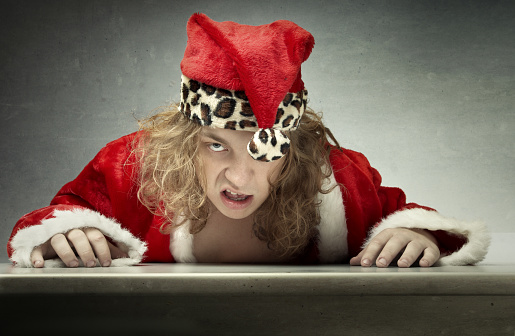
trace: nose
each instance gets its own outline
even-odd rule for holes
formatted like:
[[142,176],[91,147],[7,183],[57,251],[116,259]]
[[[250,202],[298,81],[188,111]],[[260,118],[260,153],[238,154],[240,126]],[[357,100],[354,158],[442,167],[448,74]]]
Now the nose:
[[245,153],[241,153],[240,155],[235,155],[230,161],[225,171],[225,176],[227,180],[237,188],[241,188],[248,184],[251,180],[254,175],[256,167],[255,168],[256,162],[245,150]]

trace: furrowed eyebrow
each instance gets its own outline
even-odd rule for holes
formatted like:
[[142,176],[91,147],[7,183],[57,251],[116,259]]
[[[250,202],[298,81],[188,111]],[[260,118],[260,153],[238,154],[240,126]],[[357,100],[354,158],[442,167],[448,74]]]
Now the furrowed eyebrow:
[[201,134],[201,136],[207,137],[211,139],[216,141],[217,142],[224,143],[225,145],[226,141],[225,140],[213,133],[209,131],[203,131]]

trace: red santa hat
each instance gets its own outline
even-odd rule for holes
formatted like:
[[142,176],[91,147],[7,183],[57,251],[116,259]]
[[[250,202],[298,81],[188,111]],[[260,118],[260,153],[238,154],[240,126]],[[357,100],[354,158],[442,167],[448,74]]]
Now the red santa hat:
[[285,132],[295,130],[306,107],[307,95],[301,76],[301,65],[309,56],[314,45],[314,37],[308,32],[291,21],[282,20],[259,26],[242,25],[234,22],[215,22],[203,14],[194,14],[189,20],[187,26],[188,41],[181,67],[182,74],[181,97],[181,111],[190,119],[204,126],[256,132],[248,145],[248,152],[255,160],[272,161],[280,158],[288,152],[290,142]]

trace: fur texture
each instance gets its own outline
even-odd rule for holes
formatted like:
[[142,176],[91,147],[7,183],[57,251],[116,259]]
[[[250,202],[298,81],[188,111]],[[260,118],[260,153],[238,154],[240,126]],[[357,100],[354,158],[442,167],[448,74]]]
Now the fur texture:
[[[130,258],[113,261],[113,267],[141,262],[168,262],[192,260],[192,242],[186,228],[175,236],[184,235],[185,240],[173,247],[177,260],[172,257],[170,246],[170,236],[162,234],[159,230],[164,218],[153,214],[140,203],[135,195],[135,187],[132,170],[137,166],[126,164],[130,155],[129,147],[135,135],[130,135],[109,143],[84,169],[77,178],[64,186],[54,198],[49,206],[34,211],[22,217],[14,227],[7,248],[9,257],[19,266],[31,267],[30,256],[32,249],[48,240],[52,235],[81,227],[97,227],[115,242],[127,247]],[[434,211],[429,211],[412,203],[406,204],[403,190],[381,186],[381,177],[362,154],[345,149],[336,149],[331,152],[331,167],[335,180],[340,186],[327,195],[320,195],[321,204],[321,222],[318,228],[320,236],[313,248],[313,261],[338,262],[348,256],[357,255],[361,249],[363,242],[389,227],[415,227],[441,231],[461,249],[441,259],[439,265],[462,265],[480,262],[485,256],[489,242],[489,235],[483,223],[468,223],[443,216]],[[452,235],[464,237],[465,241]],[[443,252],[453,252],[454,248]],[[369,232],[374,225],[378,227]],[[49,260],[46,265],[53,265]]]
[[366,246],[370,240],[385,229],[394,228],[417,228],[431,230],[431,231],[442,230],[446,231],[451,234],[465,237],[467,241],[459,250],[447,256],[442,257],[436,264],[440,266],[449,265],[466,265],[478,263],[486,256],[490,242],[490,235],[485,225],[480,222],[467,222],[443,216],[437,212],[417,208],[415,209],[408,209],[394,213],[382,221],[371,231],[368,239],[364,246]]
[[188,42],[181,65],[181,70],[184,75],[190,78],[215,87],[228,90],[245,91],[253,111],[257,119],[259,128],[272,128],[275,122],[277,108],[288,92],[299,92],[305,88],[301,78],[301,63],[308,59],[314,45],[314,39],[311,34],[293,22],[283,20],[260,26],[243,25],[233,22],[216,22],[203,14],[194,14],[187,23]]
[[[77,228],[93,227],[99,229],[105,235],[114,239],[117,246],[129,254],[129,258],[114,259],[111,266],[125,266],[139,263],[147,249],[146,244],[135,237],[127,230],[122,228],[115,220],[106,217],[97,212],[86,209],[76,209],[69,211],[64,211],[56,210],[53,214],[53,218],[49,218],[42,221],[40,225],[32,226],[19,230],[16,236],[12,239],[11,243],[14,250],[11,259],[18,267],[33,267],[30,258],[32,250],[37,246],[42,244],[56,234],[65,233],[72,229]],[[57,259],[45,261],[45,267],[63,267],[64,263]]]
[[[176,228],[171,235],[170,244],[170,250],[176,262],[189,263],[195,263],[196,259],[193,253],[193,236],[190,232],[190,222],[188,221],[182,225]],[[182,221],[181,216],[178,216],[178,222]]]
[[262,129],[258,128],[258,122],[248,101],[244,91],[238,91],[221,89],[210,86],[182,75],[181,80],[181,96],[180,111],[188,118],[202,126],[235,130],[255,131],[253,139],[248,143],[248,152],[256,160],[268,162],[280,159],[288,152],[290,145],[290,140],[283,131],[297,129],[301,117],[306,107],[307,101],[307,91],[303,90],[296,93],[287,93],[282,102],[274,112],[276,116],[273,128]]
[[[339,185],[327,194],[319,194],[319,199],[321,202],[320,208],[321,222],[317,228],[319,233],[318,242],[319,259],[323,263],[332,263],[341,262],[347,259],[348,255],[347,232],[347,227],[345,213],[342,199],[342,195]],[[331,174],[329,185],[336,185],[336,181],[333,174]]]

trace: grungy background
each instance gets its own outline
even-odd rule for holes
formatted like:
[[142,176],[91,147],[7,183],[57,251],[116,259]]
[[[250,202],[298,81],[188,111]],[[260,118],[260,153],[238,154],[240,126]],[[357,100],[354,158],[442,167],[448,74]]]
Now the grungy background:
[[[31,210],[45,206],[63,184],[74,178],[104,144],[137,129],[136,119],[149,115],[155,108],[179,99],[180,63],[186,43],[185,24],[192,13],[201,11],[217,21],[229,20],[252,25],[265,24],[278,19],[292,20],[312,33],[316,42],[313,54],[303,67],[303,78],[310,93],[310,107],[324,112],[324,118],[343,146],[363,152],[383,176],[384,185],[403,187],[409,200],[436,208],[445,215],[468,220],[483,220],[494,233],[494,255],[502,257],[506,246],[515,252],[515,107],[515,1],[284,1],[151,1],[2,1],[0,8],[0,170],[1,206],[0,241],[5,244],[17,219]],[[0,262],[7,262],[6,251],[1,248]]]

